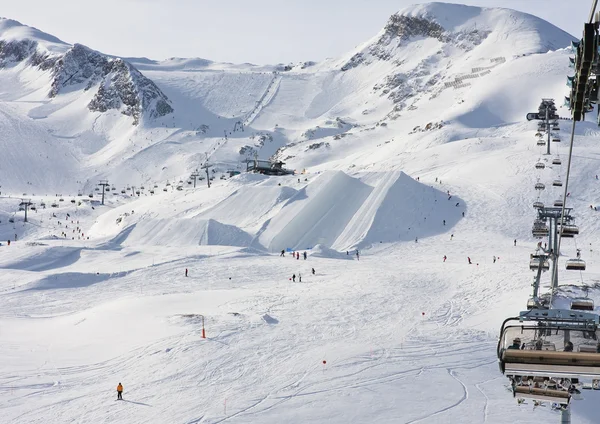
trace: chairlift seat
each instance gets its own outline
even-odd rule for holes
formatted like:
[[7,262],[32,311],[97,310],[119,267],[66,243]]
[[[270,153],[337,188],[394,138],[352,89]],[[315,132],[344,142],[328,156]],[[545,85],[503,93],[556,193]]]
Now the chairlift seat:
[[562,199],[559,199],[555,200],[553,205],[556,207],[562,207],[563,205],[563,201]]
[[535,189],[538,190],[543,190],[545,189],[545,185],[542,183],[536,183],[535,185]]
[[516,395],[520,398],[525,398],[544,402],[543,401],[561,404],[569,404],[571,396],[568,391],[552,389],[535,388],[531,388],[527,386],[518,386],[514,389]]
[[563,237],[567,237],[577,235],[579,234],[579,230],[578,226],[565,224],[561,226],[561,234]]
[[568,259],[565,266],[567,271],[568,270],[577,270],[584,271],[586,268],[586,262],[581,259]]
[[534,202],[533,207],[537,209],[545,208],[544,207],[544,203],[539,201],[535,201],[537,202]]
[[589,299],[576,299],[571,301],[571,305],[570,309],[575,310],[580,310],[593,311],[594,309],[594,305],[593,300]]
[[533,259],[531,260],[530,261],[530,270],[535,271],[539,268],[541,263],[542,272],[543,271],[545,271],[549,270],[549,263],[547,260],[543,261],[541,261],[538,259]]
[[552,137],[552,142],[561,142],[561,139],[556,137],[554,137],[553,139]]
[[554,180],[552,184],[555,187],[562,187],[562,185],[563,185],[561,180]]
[[545,168],[545,164],[543,162],[539,162],[535,164],[535,168],[538,169],[543,169]]

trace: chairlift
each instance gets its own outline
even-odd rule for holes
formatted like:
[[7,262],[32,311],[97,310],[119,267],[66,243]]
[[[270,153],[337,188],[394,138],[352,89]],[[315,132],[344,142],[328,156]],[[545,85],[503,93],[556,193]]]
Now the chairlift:
[[594,309],[594,303],[592,299],[589,299],[586,298],[582,299],[572,299],[570,309],[573,310],[593,311]]
[[58,208],[59,205],[55,202],[54,201],[51,205],[51,207],[56,208]]
[[597,340],[600,335],[598,328],[600,318],[595,314],[578,310],[542,309],[533,309],[520,312],[518,317],[507,318],[502,325],[497,349],[500,371],[510,379],[515,393],[531,392],[537,396],[546,395],[556,396],[561,404],[568,404],[569,390],[573,384],[592,385],[592,381],[600,379],[600,355],[587,349],[590,345],[589,339]]
[[166,186],[170,186],[172,184],[168,181],[167,180]]
[[569,238],[579,234],[579,229],[577,225],[571,224],[560,225],[561,232],[561,236]]
[[8,221],[10,222],[8,223],[14,223],[14,218],[12,217],[10,217]]
[[546,144],[546,142],[542,139],[538,139],[536,143],[539,146],[545,146]]
[[64,202],[64,198],[59,198],[59,202]]
[[139,196],[140,195],[140,191],[138,189],[135,193],[137,193],[135,194]]
[[529,266],[531,271],[537,271],[541,266],[542,271],[548,271],[549,269],[549,262],[544,255],[544,257],[537,257],[536,259],[535,255],[531,255],[530,261],[530,265]]
[[543,183],[539,183],[539,182],[535,184],[535,189],[538,190],[543,190],[545,189],[545,185]]
[[125,194],[126,192],[125,188],[124,190],[123,188],[121,191],[121,194]]
[[562,187],[562,181],[557,179],[558,180],[554,180],[552,184],[555,187]]
[[539,162],[535,164],[535,168],[538,169],[543,169],[545,168],[545,164],[543,162]]
[[535,220],[532,229],[532,236],[537,238],[541,238],[549,235],[549,229],[545,222],[541,220]]
[[34,211],[38,209],[35,207],[37,206],[33,205],[29,208]]
[[183,186],[179,185],[175,188],[179,191],[183,190]]
[[566,270],[574,270],[583,271],[586,269],[586,265],[585,261],[580,258],[571,258],[573,259],[568,259],[565,266]]
[[79,191],[77,194],[78,197],[81,197],[82,195],[81,191],[80,193]]
[[42,208],[45,208],[46,206],[45,202],[41,202],[40,205]]
[[155,183],[154,188],[158,188],[158,185],[156,184]]
[[156,192],[152,189],[150,191],[151,196],[152,195]]
[[542,134],[540,132],[536,132],[535,135],[537,137],[542,137]]
[[142,190],[146,189],[145,188],[143,185],[139,188]]
[[97,187],[96,186],[95,191],[100,191],[100,189],[101,188]]
[[533,207],[537,209],[541,209],[544,208],[544,203],[540,201],[537,201],[533,203]]
[[75,204],[76,202],[76,200],[75,199],[71,199],[71,203]]
[[561,139],[558,137],[553,137],[552,140],[552,142],[561,142]]
[[552,160],[552,164],[555,165],[561,165],[562,163],[560,159],[561,158],[555,158]]
[[162,191],[167,192],[168,191],[166,187],[162,189],[164,190]]
[[555,208],[556,207],[562,207],[563,205],[563,201],[562,199],[558,199],[556,200],[555,200],[553,204]]
[[189,179],[187,182],[188,185],[191,185],[192,183],[191,179],[190,181]]
[[557,131],[561,130],[560,129],[560,127],[558,126],[554,126],[553,125],[552,130]]
[[119,194],[115,191],[114,191],[111,193],[115,196]]
[[91,193],[87,196],[90,198],[93,198],[93,193]]

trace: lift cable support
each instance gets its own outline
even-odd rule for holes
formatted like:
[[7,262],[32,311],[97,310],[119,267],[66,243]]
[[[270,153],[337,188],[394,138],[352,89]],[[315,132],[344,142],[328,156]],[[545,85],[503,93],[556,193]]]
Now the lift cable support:
[[31,199],[21,199],[19,206],[20,207],[24,208],[25,215],[24,216],[24,222],[28,222],[28,209],[33,207],[34,205],[35,204],[31,202]]
[[98,186],[102,187],[102,197],[101,204],[104,205],[105,195],[106,188],[107,189],[110,185],[107,180],[100,180],[100,183],[99,181]]
[[198,168],[191,173],[190,178],[193,180],[194,188],[196,188],[196,182],[198,177],[200,177],[200,172],[199,174]]

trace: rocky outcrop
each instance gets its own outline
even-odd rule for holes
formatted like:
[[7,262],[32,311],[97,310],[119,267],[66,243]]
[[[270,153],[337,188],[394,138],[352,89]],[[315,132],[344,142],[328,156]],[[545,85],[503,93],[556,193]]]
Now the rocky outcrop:
[[151,119],[167,115],[173,112],[169,99],[152,81],[141,74],[134,66],[119,58],[114,58],[88,48],[80,44],[75,44],[63,54],[53,54],[41,48],[35,40],[24,39],[10,41],[0,40],[0,68],[23,62],[44,71],[51,70],[53,78],[48,96],[54,98],[67,87],[81,85],[84,91],[93,89],[97,90],[95,96],[88,105],[88,110],[102,113],[111,110],[119,110],[122,114],[133,117],[133,124],[137,125],[144,115]]

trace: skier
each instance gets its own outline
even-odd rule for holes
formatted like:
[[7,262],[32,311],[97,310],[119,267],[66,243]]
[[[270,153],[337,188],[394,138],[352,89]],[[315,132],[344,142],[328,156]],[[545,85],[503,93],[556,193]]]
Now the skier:
[[443,221],[443,225],[445,226],[446,225],[446,221],[444,219]]
[[299,252],[296,252],[296,259],[299,260],[300,254],[299,256]]
[[445,254],[443,257],[443,262],[446,262],[447,258],[447,257]]
[[465,212],[463,210],[462,215],[463,218],[465,216]]
[[358,261],[359,259],[359,252],[360,251],[356,250],[356,255]]
[[470,257],[466,258],[468,259],[468,264],[472,264],[471,259]]
[[303,252],[303,257],[305,261],[307,258],[307,253],[306,252],[307,251]]
[[312,268],[312,273],[314,276],[316,272],[314,268]]
[[186,267],[185,272],[185,277],[188,277],[188,270]]
[[418,243],[418,237],[415,238],[415,243]]
[[280,256],[283,257],[285,256],[285,252],[283,248],[281,251],[281,252]]
[[294,274],[293,273],[292,280],[294,283],[295,281],[296,275]]
[[493,256],[493,263],[496,263],[496,258],[497,260],[496,256]]
[[458,207],[459,206],[459,202],[457,202],[455,206]]
[[450,239],[451,240],[452,240],[454,235],[452,233]]
[[117,393],[118,395],[117,400],[122,400],[122,396],[123,388],[122,383],[121,385],[120,381],[117,387]]
[[298,274],[299,282],[301,282],[301,273]]
[[514,246],[516,246],[517,241],[515,238],[514,242]]

